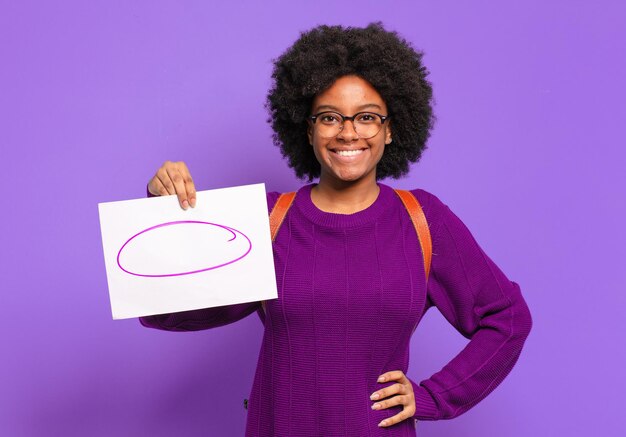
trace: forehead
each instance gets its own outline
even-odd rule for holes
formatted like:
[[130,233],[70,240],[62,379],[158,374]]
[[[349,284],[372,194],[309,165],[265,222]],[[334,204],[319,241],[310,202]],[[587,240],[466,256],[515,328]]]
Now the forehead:
[[383,99],[373,86],[365,80],[357,76],[343,76],[338,79],[327,89],[315,96],[313,103],[313,110],[315,111],[321,107],[341,111],[350,112],[361,109],[376,109],[376,105],[380,110],[386,110],[386,106]]

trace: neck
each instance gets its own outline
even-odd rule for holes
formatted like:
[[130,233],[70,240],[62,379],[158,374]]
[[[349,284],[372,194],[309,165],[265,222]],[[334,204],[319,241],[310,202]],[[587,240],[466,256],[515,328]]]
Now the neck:
[[342,214],[350,214],[358,212],[367,208],[375,201],[378,196],[380,189],[376,181],[375,177],[364,180],[356,181],[350,181],[332,180],[321,176],[319,183],[311,190],[311,199],[315,206],[324,212],[328,212]]

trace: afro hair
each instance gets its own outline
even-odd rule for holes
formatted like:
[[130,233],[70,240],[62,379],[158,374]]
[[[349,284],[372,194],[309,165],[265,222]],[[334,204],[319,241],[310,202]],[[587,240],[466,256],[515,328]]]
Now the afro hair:
[[393,128],[393,141],[385,149],[383,156],[377,166],[376,179],[398,178],[408,173],[410,164],[419,160],[428,140],[435,119],[432,109],[432,87],[427,79],[428,71],[422,64],[423,53],[412,48],[411,44],[395,33],[384,29],[382,23],[378,22],[361,28],[322,25],[301,34],[300,38],[275,61],[272,75],[273,83],[267,97],[266,107],[271,115],[268,120],[274,132],[273,141],[295,172],[298,178],[312,180],[320,176],[321,168],[307,139],[307,121],[314,97],[328,88],[341,76],[356,75],[369,82],[378,92],[386,103]]

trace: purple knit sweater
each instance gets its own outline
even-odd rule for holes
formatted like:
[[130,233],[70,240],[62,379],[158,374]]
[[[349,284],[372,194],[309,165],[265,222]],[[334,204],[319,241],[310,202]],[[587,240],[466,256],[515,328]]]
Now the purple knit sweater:
[[[273,245],[278,298],[266,302],[267,316],[257,302],[140,318],[141,323],[149,327],[177,331],[201,330],[229,324],[257,311],[264,325],[264,334],[248,408],[246,432],[247,437],[296,436],[415,436],[415,420],[408,419],[390,427],[377,427],[379,422],[400,412],[401,406],[375,411],[369,398],[373,392],[396,382],[377,383],[378,375],[393,370],[408,371],[410,338],[425,313],[433,304],[463,336],[472,340],[443,369],[418,384],[412,381],[416,405],[414,419],[425,420],[451,419],[465,412],[491,392],[508,374],[516,362],[531,328],[531,315],[516,283],[509,280],[482,250],[459,218],[435,196],[421,189],[412,191],[424,209],[433,240],[432,266],[426,289],[422,256],[415,230],[404,207],[392,188],[381,183],[378,199],[366,209],[349,215],[322,212],[311,201],[312,184],[301,187]],[[273,191],[266,196],[270,211],[280,194]]]

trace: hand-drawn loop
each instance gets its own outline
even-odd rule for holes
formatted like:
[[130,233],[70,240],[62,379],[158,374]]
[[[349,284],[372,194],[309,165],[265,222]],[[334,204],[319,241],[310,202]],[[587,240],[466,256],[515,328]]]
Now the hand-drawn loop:
[[[194,274],[220,268],[239,261],[248,255],[252,248],[252,244],[249,238],[242,232],[234,228],[210,222],[185,220],[187,221],[175,221],[164,223],[150,227],[139,232],[128,239],[120,248],[117,255],[117,264],[122,271],[131,275],[143,277],[167,277],[180,276]],[[146,274],[134,272],[127,269],[121,265],[120,258],[123,250],[132,240],[147,232],[167,226],[179,225],[182,224],[198,224],[215,226],[227,230],[233,235],[228,241],[236,240],[238,233],[248,241],[248,247],[244,254],[230,261],[217,265],[191,271],[174,273],[160,274]]]

